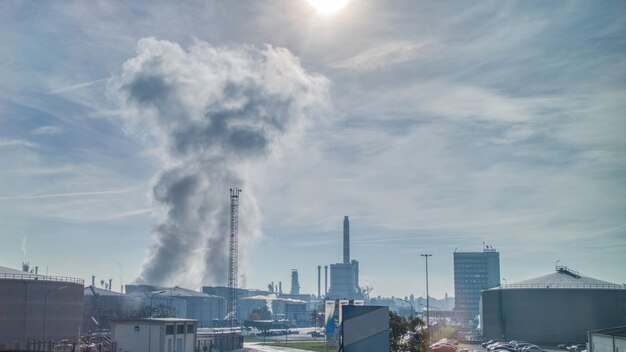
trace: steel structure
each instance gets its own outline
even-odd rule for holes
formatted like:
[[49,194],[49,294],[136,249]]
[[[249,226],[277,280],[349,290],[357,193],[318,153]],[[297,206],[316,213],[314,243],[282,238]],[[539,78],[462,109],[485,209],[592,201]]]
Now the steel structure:
[[238,218],[239,196],[241,189],[237,188],[230,188],[230,234],[229,257],[229,273],[228,277],[229,291],[228,309],[230,328],[234,327],[236,318],[238,278]]

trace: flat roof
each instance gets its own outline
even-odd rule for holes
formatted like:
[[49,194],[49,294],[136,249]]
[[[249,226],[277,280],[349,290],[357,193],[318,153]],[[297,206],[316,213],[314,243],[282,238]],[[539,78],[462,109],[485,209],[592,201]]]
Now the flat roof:
[[590,331],[591,334],[595,334],[613,336],[626,337],[626,326],[621,326],[617,327],[610,328],[604,329],[602,329]]
[[72,283],[77,284],[84,285],[84,280],[81,278],[68,277],[60,276],[54,276],[37,274],[25,272],[18,270],[2,266],[0,266],[0,279],[27,280],[35,280],[50,281]]
[[195,319],[177,318],[144,318],[140,319],[128,319],[112,320],[112,323],[150,323],[154,324],[158,323],[179,322],[197,322],[197,320]]

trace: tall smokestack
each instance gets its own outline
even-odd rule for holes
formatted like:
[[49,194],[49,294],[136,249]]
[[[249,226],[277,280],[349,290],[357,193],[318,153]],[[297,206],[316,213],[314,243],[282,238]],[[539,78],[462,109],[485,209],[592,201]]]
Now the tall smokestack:
[[349,221],[348,216],[344,216],[343,227],[343,263],[346,264],[350,264],[350,253],[349,232]]
[[91,286],[94,287],[95,287],[95,275],[92,275],[92,282]]
[[317,268],[318,272],[318,282],[317,297],[320,298],[321,296],[321,267],[319,264]]
[[111,291],[112,289],[112,280],[114,279],[109,279],[108,290]]
[[325,296],[327,296],[328,290],[328,267],[329,266],[325,265]]

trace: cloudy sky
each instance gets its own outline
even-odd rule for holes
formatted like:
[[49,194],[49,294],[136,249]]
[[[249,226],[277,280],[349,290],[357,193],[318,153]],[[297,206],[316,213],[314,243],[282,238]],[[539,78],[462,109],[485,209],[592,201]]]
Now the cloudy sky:
[[481,1],[388,1],[352,0],[336,14],[321,14],[305,1],[153,1],[4,1],[0,8],[0,265],[17,268],[23,260],[39,266],[41,273],[113,280],[114,287],[140,279],[194,288],[226,282],[223,233],[230,186],[241,186],[242,279],[246,287],[263,288],[272,280],[289,288],[290,269],[298,269],[303,291],[316,292],[316,267],[341,261],[342,216],[351,216],[352,257],[360,261],[361,281],[374,288],[372,295],[424,295],[424,253],[430,253],[430,290],[436,296],[453,293],[452,253],[457,250],[481,250],[483,241],[500,250],[501,274],[509,283],[550,273],[556,260],[591,277],[618,283],[626,283],[626,36],[625,1]]

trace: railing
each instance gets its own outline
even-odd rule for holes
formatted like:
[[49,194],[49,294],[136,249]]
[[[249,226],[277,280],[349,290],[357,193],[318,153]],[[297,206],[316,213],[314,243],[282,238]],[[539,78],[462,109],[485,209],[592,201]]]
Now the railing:
[[28,280],[36,280],[49,281],[66,282],[79,284],[84,285],[84,279],[80,278],[68,277],[58,276],[38,275],[26,273],[22,274],[4,273],[0,273],[0,279],[5,279]]
[[499,287],[504,288],[587,288],[610,289],[626,289],[626,285],[612,284],[573,284],[568,284],[504,284]]

